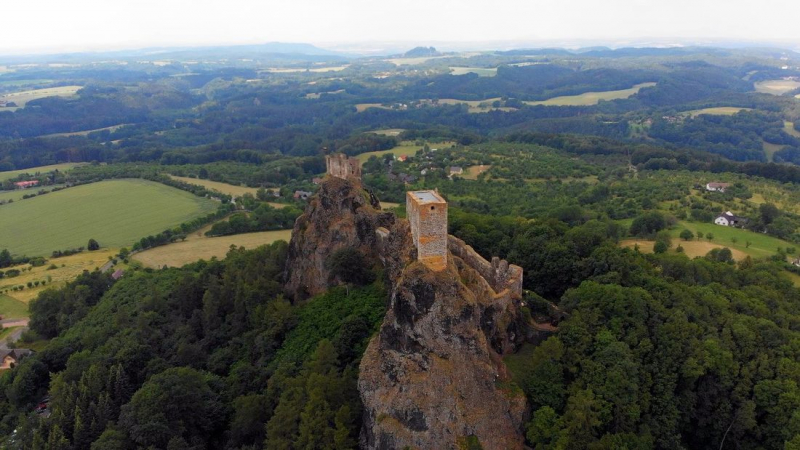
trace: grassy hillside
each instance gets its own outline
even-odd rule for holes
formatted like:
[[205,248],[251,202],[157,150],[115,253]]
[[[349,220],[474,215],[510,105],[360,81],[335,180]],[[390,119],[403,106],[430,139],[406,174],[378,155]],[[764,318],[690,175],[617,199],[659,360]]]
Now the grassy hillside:
[[49,172],[54,170],[58,170],[64,172],[83,164],[81,163],[63,163],[59,164],[36,167],[26,169],[10,171],[0,172],[0,182],[13,178],[21,174],[32,174]]
[[104,247],[119,247],[131,245],[133,241],[214,211],[218,205],[214,202],[162,184],[141,180],[112,180],[80,186],[3,206],[3,211],[0,215],[0,248],[8,248],[12,253],[32,256],[49,254],[54,250],[85,246],[89,238],[94,238]]
[[4,319],[23,318],[28,316],[28,309],[27,304],[6,295],[0,294],[0,314]]

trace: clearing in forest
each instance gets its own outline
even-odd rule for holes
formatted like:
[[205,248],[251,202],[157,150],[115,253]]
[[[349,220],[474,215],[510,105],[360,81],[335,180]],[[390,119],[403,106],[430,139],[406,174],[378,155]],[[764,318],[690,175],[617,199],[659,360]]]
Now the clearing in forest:
[[800,86],[800,82],[793,80],[787,80],[780,79],[776,80],[768,80],[757,82],[754,85],[757,92],[775,95],[780,95],[796,89]]
[[[211,180],[169,175],[172,179],[186,183],[201,186],[207,189],[216,191],[234,197],[240,197],[247,193],[251,194],[255,197],[258,189],[245,186],[239,186],[221,182],[211,181]],[[269,205],[275,208],[280,209],[289,206],[288,204],[280,203],[268,202]]]
[[487,171],[491,168],[491,165],[477,165],[473,166],[465,167],[465,173],[461,177],[466,179],[475,180],[477,179],[479,175]]
[[589,106],[598,104],[601,100],[606,101],[629,98],[637,93],[644,88],[655,86],[656,82],[649,82],[639,84],[627,89],[611,91],[589,92],[577,95],[557,97],[542,101],[529,101],[523,102],[529,105],[560,106]]
[[32,256],[47,256],[53,251],[87,246],[87,240],[94,237],[103,247],[116,248],[131,245],[140,238],[156,234],[166,229],[208,214],[216,210],[218,203],[160,183],[136,179],[105,181],[73,187],[57,192],[4,205],[0,217],[0,248],[8,248],[13,254]]
[[98,132],[105,131],[113,132],[125,126],[131,124],[120,124],[107,127],[89,130],[83,131],[74,132],[56,133],[38,136],[41,138],[72,137],[73,136],[87,136],[92,133]]
[[156,247],[134,255],[133,259],[148,267],[179,267],[201,259],[209,260],[213,257],[220,259],[224,258],[231,246],[244,247],[248,249],[252,249],[262,245],[270,244],[278,240],[290,241],[292,230],[278,230],[217,237],[194,237],[183,242],[177,242],[163,246]]

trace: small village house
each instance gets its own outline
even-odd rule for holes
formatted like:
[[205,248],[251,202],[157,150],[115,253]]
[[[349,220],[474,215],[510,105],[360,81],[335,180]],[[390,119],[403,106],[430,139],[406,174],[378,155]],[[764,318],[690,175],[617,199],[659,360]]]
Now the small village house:
[[706,184],[706,190],[712,192],[725,192],[726,188],[730,187],[732,185],[728,183],[711,182]]
[[33,351],[28,349],[6,349],[4,350],[0,350],[0,370],[10,369],[20,362],[23,359],[33,353]]
[[15,182],[14,185],[17,189],[25,189],[36,186],[40,183],[39,182],[38,180],[32,180],[30,181],[25,181]]
[[298,190],[294,192],[293,198],[296,199],[307,200],[312,194],[312,192]]
[[738,227],[744,225],[748,219],[734,215],[732,212],[728,211],[718,216],[713,222],[718,225],[725,226]]
[[458,166],[451,166],[449,170],[449,172],[450,176],[463,174],[464,171],[462,167]]

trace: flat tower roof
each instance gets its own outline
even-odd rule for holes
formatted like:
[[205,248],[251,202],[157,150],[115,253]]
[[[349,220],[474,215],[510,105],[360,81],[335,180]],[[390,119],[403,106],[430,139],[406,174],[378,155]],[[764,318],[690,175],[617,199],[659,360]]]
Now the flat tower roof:
[[431,190],[425,191],[413,191],[409,193],[414,197],[420,202],[425,202],[425,203],[429,202],[444,203],[445,201],[439,194]]

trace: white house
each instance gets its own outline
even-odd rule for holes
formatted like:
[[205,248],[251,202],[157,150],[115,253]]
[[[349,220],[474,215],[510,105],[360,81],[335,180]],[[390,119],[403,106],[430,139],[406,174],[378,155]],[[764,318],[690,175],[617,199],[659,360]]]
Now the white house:
[[715,224],[723,226],[739,226],[743,224],[746,219],[739,217],[735,215],[729,211],[727,211],[716,218],[714,222]]

